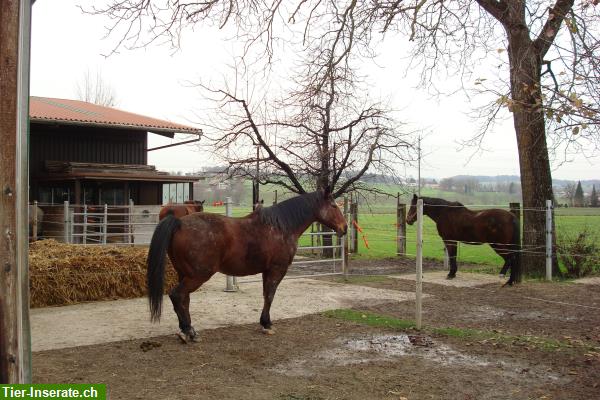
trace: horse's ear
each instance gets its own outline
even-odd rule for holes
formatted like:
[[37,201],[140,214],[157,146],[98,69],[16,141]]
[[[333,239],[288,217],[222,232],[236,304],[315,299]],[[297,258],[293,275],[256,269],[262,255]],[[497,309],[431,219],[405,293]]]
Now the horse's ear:
[[202,205],[205,203],[206,199],[204,200],[203,200],[199,203]]
[[414,194],[413,195],[413,200],[416,200],[414,201],[418,200],[418,197],[416,193]]
[[327,198],[331,196],[332,192],[332,190],[330,186],[328,184],[323,190],[324,199],[325,198]]

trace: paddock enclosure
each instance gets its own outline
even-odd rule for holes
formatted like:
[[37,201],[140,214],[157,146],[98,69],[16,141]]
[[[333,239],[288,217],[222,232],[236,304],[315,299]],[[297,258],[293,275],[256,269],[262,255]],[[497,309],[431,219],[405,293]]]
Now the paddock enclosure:
[[[260,333],[258,322],[259,305],[246,307],[234,299],[247,294],[251,298],[260,299],[260,286],[242,285],[238,293],[224,293],[221,286],[192,294],[192,312],[213,319],[201,305],[217,297],[220,304],[231,302],[218,317],[239,320],[206,331],[200,322],[200,342],[183,346],[174,335],[177,325],[174,320],[168,334],[126,338],[138,330],[136,325],[127,331],[126,323],[135,313],[120,312],[119,302],[104,302],[105,313],[101,319],[92,311],[94,303],[32,310],[32,328],[35,348],[36,331],[44,321],[54,320],[43,311],[69,316],[71,335],[57,334],[62,348],[33,351],[33,382],[101,382],[107,384],[111,399],[144,398],[153,397],[195,399],[427,399],[431,398],[472,399],[592,399],[597,395],[600,370],[600,290],[599,284],[526,282],[515,287],[500,289],[501,282],[494,276],[464,272],[451,281],[445,281],[442,263],[425,263],[423,312],[424,326],[421,331],[414,330],[414,297],[405,297],[403,293],[414,293],[413,265],[399,263],[395,260],[355,262],[347,282],[339,277],[283,281],[272,310],[277,334],[269,336]],[[287,317],[286,304],[303,304],[302,295],[289,286],[292,281],[306,286],[329,285],[321,290],[323,304],[350,293],[336,308]],[[118,340],[77,346],[68,345],[78,336],[87,337],[99,331],[111,332],[124,323]],[[368,289],[390,292],[393,296],[381,299],[357,294]],[[77,322],[92,324],[79,331]],[[53,331],[43,330],[44,342]],[[151,329],[157,332],[166,321]],[[202,298],[198,304],[194,303],[195,296]]]
[[[192,294],[191,312],[199,330],[199,342],[182,346],[175,336],[177,325],[174,312],[165,306],[163,322],[150,325],[145,296],[145,245],[82,245],[43,241],[31,244],[30,263],[41,267],[31,271],[32,300],[52,298],[59,307],[38,307],[32,310],[33,382],[106,382],[111,399],[146,398],[151,397],[195,399],[483,399],[592,399],[600,392],[600,278],[561,282],[527,281],[514,287],[500,288],[504,281],[496,277],[502,261],[491,257],[475,265],[469,249],[483,246],[462,246],[459,255],[460,269],[455,280],[446,280],[441,243],[427,224],[424,230],[424,250],[438,252],[439,258],[424,258],[422,330],[415,330],[415,288],[414,231],[405,232],[406,255],[396,255],[399,236],[394,207],[368,212],[362,208],[354,230],[333,254],[348,246],[351,255],[347,264],[321,256],[322,234],[309,230],[300,243],[305,248],[279,289],[272,308],[276,335],[262,335],[258,321],[262,300],[261,277],[238,279],[236,292],[226,292],[224,276],[213,277],[207,287]],[[171,267],[167,265],[167,287],[176,281]],[[95,300],[93,287],[108,295]],[[243,215],[246,210],[233,207],[232,215]],[[208,211],[227,212],[224,207],[208,207]],[[48,286],[35,297],[45,278]],[[70,327],[68,335],[57,320]]]

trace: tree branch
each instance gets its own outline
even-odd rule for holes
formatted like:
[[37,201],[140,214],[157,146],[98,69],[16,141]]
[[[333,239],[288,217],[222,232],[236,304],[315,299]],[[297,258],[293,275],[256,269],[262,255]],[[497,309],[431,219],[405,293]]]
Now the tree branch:
[[561,25],[569,11],[571,10],[574,4],[574,0],[557,0],[553,8],[549,9],[548,18],[538,37],[534,41],[534,46],[540,58],[543,58],[546,54],[554,41]]

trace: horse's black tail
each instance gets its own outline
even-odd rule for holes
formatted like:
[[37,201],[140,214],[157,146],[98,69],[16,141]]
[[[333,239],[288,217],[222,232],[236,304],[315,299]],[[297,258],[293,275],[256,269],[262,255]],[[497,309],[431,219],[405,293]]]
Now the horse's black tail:
[[171,242],[173,234],[181,225],[181,221],[170,212],[157,226],[153,234],[148,253],[147,264],[147,280],[148,294],[151,317],[151,321],[159,321],[161,316],[163,293],[165,269],[165,261],[167,250]]
[[508,284],[516,283],[520,282],[521,278],[521,243],[520,220],[514,216],[513,221],[513,234],[512,243],[511,268],[511,273]]

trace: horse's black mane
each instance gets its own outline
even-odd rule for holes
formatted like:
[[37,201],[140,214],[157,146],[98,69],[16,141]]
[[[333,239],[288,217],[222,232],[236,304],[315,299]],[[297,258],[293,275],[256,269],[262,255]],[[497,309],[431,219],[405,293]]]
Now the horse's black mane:
[[455,201],[448,201],[440,198],[424,197],[420,197],[423,199],[423,203],[429,205],[438,206],[459,207],[466,207],[462,203]]
[[268,207],[260,207],[255,210],[259,217],[261,222],[267,224],[271,225],[286,233],[289,233],[313,217],[315,209],[322,198],[322,193],[318,192],[311,192],[284,201],[275,205]]

